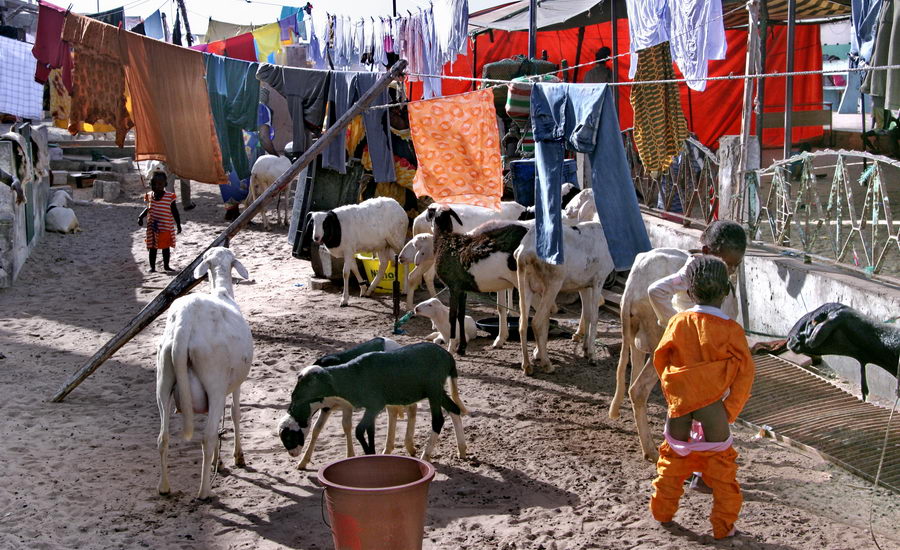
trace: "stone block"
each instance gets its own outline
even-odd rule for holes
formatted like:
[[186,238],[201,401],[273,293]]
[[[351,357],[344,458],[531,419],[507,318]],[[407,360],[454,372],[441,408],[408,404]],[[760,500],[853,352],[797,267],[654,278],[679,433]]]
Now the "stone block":
[[325,278],[311,277],[309,280],[309,285],[312,290],[324,290],[330,288],[332,285],[332,280]]
[[116,201],[119,197],[121,192],[121,184],[117,181],[103,180],[103,199],[108,202]]
[[97,179],[99,180],[95,180],[92,189],[92,198],[99,199],[104,198],[104,188],[106,181]]

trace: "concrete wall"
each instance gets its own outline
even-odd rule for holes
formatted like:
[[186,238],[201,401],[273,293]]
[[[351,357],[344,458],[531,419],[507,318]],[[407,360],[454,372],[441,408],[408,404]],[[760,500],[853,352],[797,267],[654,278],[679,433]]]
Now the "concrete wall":
[[[856,309],[878,320],[893,318],[900,312],[900,285],[868,279],[861,275],[824,265],[805,264],[800,260],[752,246],[747,251],[744,263],[747,291],[748,330],[774,335],[771,339],[786,336],[793,325],[801,316],[827,302],[840,302]],[[652,244],[657,247],[696,248],[699,244],[700,230],[687,228],[645,213],[644,219]],[[893,403],[897,380],[877,366],[870,365],[866,368],[871,396]],[[852,385],[858,396],[860,391],[860,369],[856,360],[835,356],[825,356],[824,361],[833,371]]]
[[10,287],[30,254],[39,243],[45,232],[44,218],[49,198],[49,178],[46,177],[29,184],[32,188],[28,195],[34,209],[33,224],[34,233],[31,242],[27,242],[26,234],[26,208],[24,204],[15,205],[15,194],[8,185],[0,184],[0,288]]

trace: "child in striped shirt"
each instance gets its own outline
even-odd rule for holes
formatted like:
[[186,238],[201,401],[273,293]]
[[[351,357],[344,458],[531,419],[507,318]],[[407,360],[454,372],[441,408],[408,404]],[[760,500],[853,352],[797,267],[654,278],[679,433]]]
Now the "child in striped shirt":
[[142,227],[144,218],[147,218],[147,224],[146,243],[149,253],[150,272],[156,272],[156,264],[157,250],[161,249],[165,271],[171,271],[170,263],[170,248],[175,247],[175,234],[182,232],[180,217],[176,204],[176,195],[171,192],[167,192],[165,188],[167,182],[165,174],[161,172],[155,172],[150,183],[151,191],[143,197],[148,206],[139,214],[138,225]]

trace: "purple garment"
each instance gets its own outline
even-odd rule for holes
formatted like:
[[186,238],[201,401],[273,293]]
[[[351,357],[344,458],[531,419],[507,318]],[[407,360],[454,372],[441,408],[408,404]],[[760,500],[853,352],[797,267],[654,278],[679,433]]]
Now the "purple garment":
[[299,36],[298,20],[296,12],[286,18],[278,21],[281,33],[281,40],[284,41],[292,40],[291,31],[293,31],[295,36]]
[[190,49],[198,50],[198,51],[206,53],[208,52],[208,44],[206,43],[201,43],[203,44],[199,44],[191,46],[190,45]]

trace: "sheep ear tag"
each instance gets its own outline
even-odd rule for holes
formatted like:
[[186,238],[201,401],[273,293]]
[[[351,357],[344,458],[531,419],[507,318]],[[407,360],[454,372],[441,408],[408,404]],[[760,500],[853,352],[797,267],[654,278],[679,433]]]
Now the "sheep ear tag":
[[247,269],[243,266],[241,262],[236,259],[232,262],[232,267],[244,280],[249,280],[249,275]]
[[201,279],[208,274],[208,264],[204,259],[194,270],[193,275],[195,279]]

